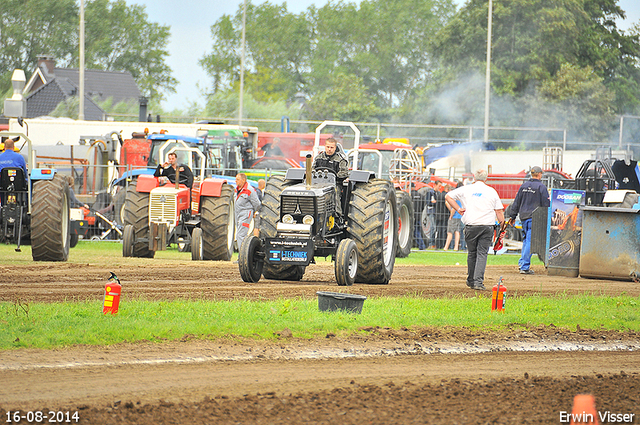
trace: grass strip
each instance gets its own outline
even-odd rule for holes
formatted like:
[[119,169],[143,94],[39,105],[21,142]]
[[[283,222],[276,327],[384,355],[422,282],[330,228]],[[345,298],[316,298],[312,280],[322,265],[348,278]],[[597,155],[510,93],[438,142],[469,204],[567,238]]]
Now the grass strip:
[[577,325],[584,329],[640,330],[640,312],[637,298],[628,296],[609,297],[590,295],[571,296],[560,294],[554,297],[527,296],[509,298],[505,313],[491,312],[490,298],[483,294],[474,298],[426,299],[415,297],[378,297],[365,300],[362,314],[339,312],[319,312],[316,299],[284,299],[273,301],[239,301],[180,300],[159,302],[142,300],[123,300],[118,316],[103,315],[101,302],[57,303],[35,303],[24,305],[6,302],[0,303],[0,349],[28,348],[54,348],[80,344],[97,345],[108,345],[122,342],[174,340],[189,334],[204,338],[214,338],[232,335],[260,339],[270,339],[286,328],[290,329],[295,337],[309,338],[329,334],[344,335],[356,332],[362,327],[388,327],[396,329],[417,326],[451,326],[499,329],[508,325],[550,325],[575,330]]

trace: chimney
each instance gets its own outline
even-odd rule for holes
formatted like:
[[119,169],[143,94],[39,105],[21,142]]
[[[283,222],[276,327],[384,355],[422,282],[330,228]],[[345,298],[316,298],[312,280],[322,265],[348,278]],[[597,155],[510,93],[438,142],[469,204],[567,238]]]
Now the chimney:
[[148,100],[146,97],[142,96],[140,97],[139,98],[139,122],[142,122],[147,121],[147,110]]
[[53,56],[43,54],[37,57],[37,61],[38,59],[37,65],[42,71],[46,77],[54,77],[55,59]]

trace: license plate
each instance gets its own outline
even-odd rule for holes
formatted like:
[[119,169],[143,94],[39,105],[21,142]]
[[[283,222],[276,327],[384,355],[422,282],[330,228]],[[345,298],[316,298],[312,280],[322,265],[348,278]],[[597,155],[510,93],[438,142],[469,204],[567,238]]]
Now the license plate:
[[307,239],[266,238],[266,258],[269,263],[274,264],[308,265],[313,257],[314,250],[312,240]]

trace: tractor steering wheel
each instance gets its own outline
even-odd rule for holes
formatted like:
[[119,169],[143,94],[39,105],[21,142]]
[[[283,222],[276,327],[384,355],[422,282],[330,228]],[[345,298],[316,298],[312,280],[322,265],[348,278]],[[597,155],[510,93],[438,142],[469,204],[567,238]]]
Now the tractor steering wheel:
[[337,178],[337,173],[333,168],[327,167],[317,167],[313,170],[316,171],[321,171],[326,170],[330,172],[336,176]]

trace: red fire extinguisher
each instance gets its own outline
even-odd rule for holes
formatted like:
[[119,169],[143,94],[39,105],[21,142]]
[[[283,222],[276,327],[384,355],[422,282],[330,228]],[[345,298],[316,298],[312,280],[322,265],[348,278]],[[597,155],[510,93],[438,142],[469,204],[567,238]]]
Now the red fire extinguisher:
[[505,306],[506,302],[506,287],[502,283],[503,279],[501,276],[497,284],[498,285],[493,286],[492,295],[492,304],[491,311],[504,311]]
[[103,314],[109,313],[114,314],[118,313],[118,311],[121,293],[121,287],[120,282],[116,275],[111,271],[111,275],[107,282],[105,286],[105,292],[103,308]]

